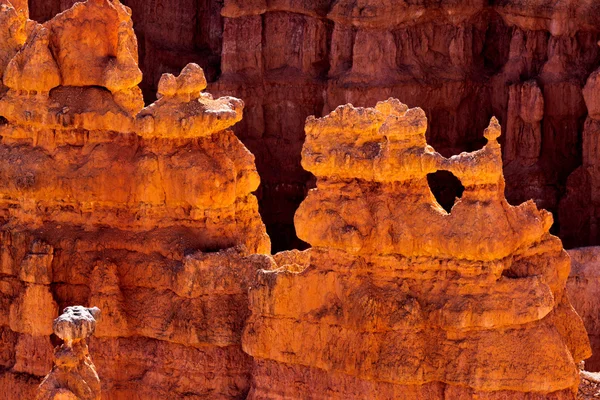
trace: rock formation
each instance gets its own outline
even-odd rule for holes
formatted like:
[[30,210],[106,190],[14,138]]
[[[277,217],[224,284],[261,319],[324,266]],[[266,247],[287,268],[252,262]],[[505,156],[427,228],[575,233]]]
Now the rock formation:
[[205,91],[206,81],[202,68],[192,63],[177,75],[165,74],[159,84],[159,100],[144,109],[139,83],[142,77],[137,64],[137,42],[132,28],[131,11],[117,0],[87,0],[41,24],[26,19],[26,10],[3,0],[0,9],[0,22],[5,39],[0,43],[0,69],[3,85],[0,92],[0,233],[0,386],[9,399],[34,399],[36,387],[52,366],[51,325],[59,309],[71,304],[98,305],[103,311],[103,322],[89,341],[89,348],[102,380],[102,392],[109,398],[161,399],[183,397],[240,398],[249,390],[251,358],[241,351],[241,331],[249,313],[247,289],[257,269],[270,268],[270,244],[253,194],[260,184],[253,157],[229,128],[242,119],[243,101],[229,97],[215,99]]
[[597,99],[600,95],[600,67],[588,79],[583,91],[584,98],[588,109],[588,116],[585,122],[582,141],[583,155],[582,165],[570,175],[567,184],[567,193],[561,202],[560,212],[564,221],[562,230],[566,242],[572,245],[591,245],[600,243],[600,238],[598,228],[598,222],[600,206],[600,171],[598,137],[600,133],[600,103]]
[[[600,52],[596,44],[600,38],[600,10],[596,1],[504,0],[464,0],[458,1],[324,0],[302,1],[276,0],[122,0],[134,10],[134,27],[140,40],[141,64],[144,75],[142,87],[148,100],[153,98],[162,72],[178,72],[189,62],[199,63],[207,73],[210,91],[242,98],[247,102],[245,118],[234,130],[255,156],[262,183],[259,198],[262,214],[276,250],[302,247],[294,235],[293,215],[315,179],[301,167],[301,151],[304,140],[304,120],[309,115],[325,115],[342,103],[365,107],[393,95],[413,107],[422,107],[430,118],[427,139],[441,154],[448,156],[480,148],[484,141],[481,133],[492,115],[497,115],[504,128],[504,159],[508,201],[514,205],[533,198],[537,205],[555,213],[554,229],[569,247],[600,243],[600,238],[591,240],[577,233],[578,226],[587,222],[594,208],[591,202],[581,203],[578,196],[561,208],[559,201],[576,196],[578,187],[587,186],[581,171],[574,176],[568,190],[567,179],[583,163],[592,147],[586,139],[593,126],[584,129],[586,115],[595,113],[584,100],[582,89],[600,63]],[[32,19],[45,20],[71,6],[75,0],[30,0]],[[434,192],[458,190],[444,179],[435,181]]]
[[56,319],[53,324],[54,333],[65,343],[55,349],[54,358],[54,367],[41,384],[35,400],[56,400],[60,399],[75,400],[100,400],[101,396],[100,382],[93,362],[90,357],[86,340],[95,330],[97,319],[100,315],[100,311],[97,307],[89,308],[78,306],[66,308],[61,316]]
[[[539,3],[531,6],[549,13],[538,18],[518,2],[502,1],[489,7],[482,2],[338,2],[226,1],[127,1],[138,13],[139,50],[130,9],[118,0],[33,1],[32,17],[50,13],[42,24],[30,20],[26,1],[0,0],[0,206],[0,386],[9,399],[34,399],[41,379],[52,367],[52,326],[59,309],[74,303],[102,308],[103,320],[88,342],[106,398],[222,398],[305,397],[316,392],[328,397],[407,398],[573,398],[578,378],[574,363],[590,355],[586,335],[564,292],[570,263],[559,240],[548,233],[553,219],[530,202],[513,208],[505,201],[499,124],[494,120],[484,135],[490,142],[481,150],[445,158],[426,144],[425,133],[445,156],[478,146],[482,122],[496,112],[507,122],[506,154],[510,198],[530,197],[554,210],[567,175],[577,166],[576,136],[586,109],[565,55],[579,61],[578,79],[597,66],[595,7]],[[230,130],[238,122],[237,132],[258,156],[257,165],[263,177],[262,208],[279,249],[295,242],[291,216],[306,193],[313,172],[319,183],[297,212],[297,234],[315,248],[269,255],[270,243],[253,193],[261,184],[253,156]],[[73,358],[86,360],[82,336],[60,325],[55,330],[67,340],[57,355],[57,366],[42,388],[61,389],[61,367],[92,375]],[[426,181],[438,170],[454,174],[466,189],[449,214],[438,205]],[[341,107],[325,118],[309,118],[302,167],[300,161],[305,115],[325,113],[350,100],[359,106],[398,92],[411,103],[423,103],[435,122],[428,128],[424,113],[390,99],[373,109]],[[242,121],[243,102],[233,97],[212,98],[206,89],[247,99],[249,113]],[[85,379],[92,397],[100,388],[94,379]],[[156,88],[156,101],[144,108],[141,86],[148,100]],[[138,49],[147,75],[144,82],[138,63]]]
[[596,373],[592,373],[587,371],[581,371],[581,381],[579,390],[577,400],[595,400],[600,390],[600,374]]
[[600,371],[600,316],[598,312],[600,309],[600,247],[590,247],[568,250],[572,261],[572,268],[567,287],[570,299],[574,307],[583,320],[584,324],[589,336],[593,352],[592,357],[585,361],[585,369],[589,371]]
[[[276,258],[279,268],[260,272],[257,286],[250,290],[252,316],[244,330],[243,349],[256,359],[250,398],[308,398],[313,393],[323,393],[327,398],[414,399],[471,398],[500,399],[574,399],[579,381],[577,362],[590,356],[589,343],[581,320],[570,305],[565,288],[571,262],[559,239],[548,232],[553,221],[550,213],[538,210],[532,200],[513,208],[505,199],[498,123],[494,117],[484,134],[487,144],[480,150],[445,159],[426,143],[427,120],[422,109],[411,109],[393,98],[368,109],[342,105],[324,118],[308,118],[306,128],[307,139],[303,149],[303,166],[317,176],[317,185],[300,207],[295,218],[298,235],[314,247],[302,253],[284,253]],[[449,171],[460,180],[466,189],[449,214],[438,205],[427,184],[427,175],[439,170]]]

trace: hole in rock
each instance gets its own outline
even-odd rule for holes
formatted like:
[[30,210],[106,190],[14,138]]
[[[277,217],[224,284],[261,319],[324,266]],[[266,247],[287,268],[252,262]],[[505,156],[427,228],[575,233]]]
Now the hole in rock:
[[451,172],[445,171],[439,171],[435,173],[428,174],[427,179],[431,190],[437,201],[443,209],[450,213],[455,203],[457,198],[461,198],[465,188],[462,184],[459,179],[454,176]]
[[61,345],[63,342],[59,337],[54,334],[51,334],[50,339],[50,341],[53,347],[55,347]]

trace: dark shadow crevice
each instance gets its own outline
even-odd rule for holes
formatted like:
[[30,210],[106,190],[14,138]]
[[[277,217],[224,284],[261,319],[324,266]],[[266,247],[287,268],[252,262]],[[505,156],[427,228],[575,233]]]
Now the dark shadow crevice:
[[438,171],[427,176],[428,183],[432,192],[440,206],[449,213],[450,213],[457,200],[461,198],[465,188],[462,184],[459,179],[454,176],[451,172],[445,171]]

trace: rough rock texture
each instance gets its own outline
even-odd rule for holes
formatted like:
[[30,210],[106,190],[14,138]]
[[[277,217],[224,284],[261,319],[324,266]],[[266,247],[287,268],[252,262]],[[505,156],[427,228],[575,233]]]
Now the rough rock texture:
[[0,69],[3,85],[0,91],[0,224],[0,393],[10,399],[32,399],[39,383],[52,367],[52,324],[59,309],[72,304],[100,306],[104,320],[88,343],[102,383],[102,393],[110,399],[159,399],[185,397],[242,398],[249,389],[251,358],[241,351],[241,329],[249,312],[247,289],[259,268],[270,268],[270,242],[259,215],[257,200],[251,193],[260,185],[253,157],[229,128],[242,118],[243,101],[229,97],[215,99],[205,92],[206,82],[202,68],[190,63],[178,76],[167,74],[160,79],[158,101],[143,109],[136,41],[129,10],[116,0],[88,0],[42,24],[25,19],[26,13],[3,0],[0,6],[0,32],[7,36],[0,43]]
[[600,395],[600,374],[587,371],[581,371],[581,381],[578,395],[577,400],[592,400],[597,399]]
[[89,352],[86,340],[94,332],[97,320],[100,315],[100,311],[97,307],[87,308],[80,306],[72,306],[65,309],[62,315],[57,318],[53,324],[54,332],[60,339],[64,340],[64,344],[56,348],[54,354],[54,367],[41,383],[35,400],[101,400],[101,388],[99,378]]
[[[106,399],[245,398],[254,378],[250,397],[309,397],[315,393],[334,398],[573,398],[578,377],[574,362],[590,355],[583,327],[563,292],[569,264],[559,240],[547,234],[553,219],[530,202],[513,209],[505,202],[497,123],[486,132],[490,143],[481,151],[445,159],[425,144],[425,132],[444,156],[482,146],[481,130],[493,113],[506,122],[505,147],[509,199],[530,198],[556,212],[568,176],[581,162],[578,135],[593,95],[581,95],[582,84],[598,63],[598,8],[593,2],[505,1],[349,1],[131,0],[139,44],[134,33],[130,10],[117,0],[32,0],[31,17],[24,0],[0,0],[0,344],[0,389],[12,399],[33,399],[39,382],[52,366],[52,324],[59,308],[72,304],[98,305],[104,316],[89,344]],[[260,184],[253,157],[229,129],[238,122],[237,132],[255,154],[262,178],[261,209],[278,248],[298,246],[291,217],[317,175],[319,184],[298,213],[298,234],[316,248],[267,256],[270,245],[253,193]],[[428,128],[423,112],[390,100],[373,110],[345,108],[326,119],[310,119],[303,170],[300,161],[306,115],[327,113],[341,103],[366,104],[393,94],[425,107],[433,122]],[[426,182],[440,180],[437,169],[453,172],[464,185],[463,199],[447,214],[436,202]],[[218,95],[233,94],[248,100],[246,118],[241,122],[243,103],[232,96],[215,99],[202,91],[207,87]],[[249,313],[248,286],[254,315],[245,332],[245,347],[257,360],[242,351],[242,331]],[[147,100],[158,100],[144,108],[140,87]]]
[[[444,158],[426,143],[427,120],[422,109],[411,109],[392,98],[370,109],[341,106],[324,118],[308,118],[306,128],[307,139],[303,149],[303,166],[317,176],[317,189],[311,190],[295,216],[298,235],[314,247],[302,253],[286,253],[276,256],[277,269],[260,272],[258,283],[250,292],[252,315],[244,331],[243,348],[256,359],[250,398],[310,398],[312,393],[323,393],[327,398],[412,399],[574,399],[579,382],[578,362],[590,356],[590,349],[583,323],[570,304],[565,289],[571,263],[558,238],[547,233],[552,225],[552,214],[539,210],[531,200],[514,208],[505,201],[498,122],[493,118],[484,135],[488,142],[481,150]],[[427,175],[438,170],[450,171],[466,188],[449,213],[439,206],[427,185]]]
[[585,360],[585,368],[589,371],[600,371],[600,257],[600,247],[589,247],[569,250],[569,254],[572,261],[572,268],[568,283],[568,289],[569,297],[575,309],[582,318],[590,339],[593,353],[591,358]]
[[[596,44],[600,38],[600,6],[597,1],[511,0],[397,0],[124,0],[134,11],[134,27],[140,41],[142,70],[146,73],[142,85],[146,98],[152,100],[162,72],[177,72],[189,62],[197,62],[206,70],[213,93],[233,95],[248,101],[244,120],[235,131],[257,158],[257,166],[263,182],[258,196],[262,215],[276,250],[303,246],[294,237],[293,214],[315,180],[301,167],[300,158],[306,116],[324,115],[342,103],[365,107],[393,95],[411,106],[423,107],[430,119],[427,135],[429,142],[445,156],[480,148],[484,141],[481,134],[492,115],[497,115],[504,128],[504,160],[508,200],[514,205],[533,198],[537,205],[555,213],[554,229],[569,247],[600,243],[593,229],[598,200],[594,200],[593,147],[594,118],[585,123],[586,115],[594,116],[594,106],[581,90],[589,79],[595,82],[600,53]],[[30,0],[32,19],[44,20],[71,6],[74,0]],[[435,192],[457,192],[457,186],[447,179],[433,179]]]
[[63,314],[53,321],[53,330],[55,335],[64,341],[67,346],[71,346],[74,341],[85,339],[92,335],[94,333],[98,319],[100,315],[100,311],[97,307],[87,308],[80,306],[72,306],[64,309]]
[[572,173],[568,180],[567,195],[562,199],[560,211],[562,220],[564,220],[562,232],[567,243],[579,245],[594,245],[600,243],[598,220],[600,216],[600,148],[599,144],[600,128],[600,68],[589,77],[583,90],[583,94],[588,111],[588,116],[585,122],[582,141],[583,157],[581,166]]

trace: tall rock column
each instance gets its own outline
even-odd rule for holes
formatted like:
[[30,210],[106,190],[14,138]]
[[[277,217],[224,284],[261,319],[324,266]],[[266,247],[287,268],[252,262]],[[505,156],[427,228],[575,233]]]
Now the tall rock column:
[[0,22],[14,28],[1,31],[12,36],[0,44],[0,69],[4,86],[0,93],[0,199],[0,387],[7,400],[33,398],[36,387],[52,365],[51,325],[59,309],[71,304],[101,305],[106,320],[89,340],[89,350],[103,384],[103,396],[110,398],[141,398],[148,400],[190,397],[241,398],[249,391],[252,360],[241,348],[242,329],[249,314],[247,290],[259,269],[270,268],[270,245],[254,194],[260,183],[253,156],[230,130],[242,117],[244,102],[234,97],[215,98],[205,91],[207,84],[203,69],[194,63],[185,66],[179,73],[160,76],[158,100],[145,108],[138,84],[142,77],[138,66],[137,41],[132,27],[131,10],[116,0],[89,0],[77,4],[43,24],[28,20],[13,7],[0,3]]
[[582,165],[570,175],[567,184],[567,194],[561,202],[560,214],[561,232],[566,243],[579,246],[600,244],[600,152],[600,68],[588,78],[583,91],[588,113],[583,132],[583,156]]
[[[585,122],[583,133],[583,156],[582,165],[569,176],[567,183],[567,194],[560,203],[560,210],[561,232],[566,243],[571,246],[579,245],[584,246],[597,246],[600,242],[600,80],[600,68],[588,77],[583,93],[588,111],[588,116]],[[598,279],[599,251],[597,247],[583,247],[569,251],[575,267],[571,274],[570,285],[570,292],[574,305],[581,314],[589,333],[594,355],[586,364],[586,369],[594,371],[600,370],[600,332],[597,301]]]
[[[410,109],[392,98],[369,109],[344,105],[322,118],[308,118],[306,126],[307,140],[303,149],[303,166],[317,176],[317,188],[311,191],[295,215],[298,234],[314,247],[302,253],[292,253],[277,260],[279,268],[260,272],[258,284],[250,290],[252,316],[245,329],[242,347],[255,358],[254,383],[249,398],[308,398],[313,393],[324,393],[328,398],[413,399],[483,398],[488,399],[574,399],[579,380],[576,362],[590,356],[589,342],[581,320],[572,308],[564,291],[571,263],[559,239],[547,233],[553,221],[550,213],[538,210],[532,200],[513,208],[505,201],[499,125],[494,117],[484,135],[488,142],[483,149],[445,159],[426,143],[427,118],[421,108]],[[450,171],[466,188],[449,213],[437,203],[428,186],[427,175],[438,170]]]
[[55,334],[65,343],[56,348],[54,356],[54,366],[52,370],[40,385],[36,400],[57,400],[61,399],[74,400],[99,400],[101,396],[100,382],[93,363],[90,357],[86,339],[93,334],[101,311],[97,307],[89,308],[78,306],[66,308],[61,316],[54,321],[53,328]]

